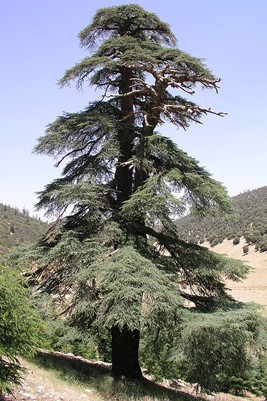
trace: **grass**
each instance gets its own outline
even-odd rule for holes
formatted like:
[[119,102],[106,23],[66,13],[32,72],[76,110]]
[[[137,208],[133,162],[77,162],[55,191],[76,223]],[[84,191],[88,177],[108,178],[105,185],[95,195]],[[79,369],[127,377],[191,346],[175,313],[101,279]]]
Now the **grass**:
[[[201,399],[179,391],[165,387],[148,380],[144,380],[144,382],[136,381],[115,381],[106,367],[102,368],[96,365],[88,363],[83,363],[75,359],[63,358],[65,357],[51,354],[39,354],[35,357],[34,361],[38,366],[54,372],[60,380],[64,380],[68,383],[75,383],[75,385],[85,389],[94,389],[101,399],[107,401],[193,401]],[[92,400],[99,400],[99,398],[95,398]]]
[[70,375],[64,377],[64,374],[60,371],[50,368],[45,368],[39,363],[35,363],[37,361],[21,359],[22,366],[26,368],[27,372],[24,378],[22,387],[14,388],[15,395],[15,399],[21,400],[21,396],[26,395],[28,400],[29,396],[36,397],[31,399],[43,399],[50,401],[57,399],[59,400],[74,401],[81,399],[90,399],[90,401],[105,401],[103,397],[99,394],[95,390],[84,383],[74,380]]

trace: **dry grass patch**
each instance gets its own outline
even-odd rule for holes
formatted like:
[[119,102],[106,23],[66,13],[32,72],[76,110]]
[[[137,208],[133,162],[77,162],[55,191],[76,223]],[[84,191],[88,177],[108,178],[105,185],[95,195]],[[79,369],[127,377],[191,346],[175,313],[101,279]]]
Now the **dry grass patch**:
[[102,401],[106,400],[100,396],[95,389],[91,388],[87,385],[77,381],[74,377],[66,376],[59,371],[42,368],[35,363],[23,359],[21,363],[28,371],[23,381],[22,386],[15,391],[16,400],[34,400],[39,401],[43,400],[50,401],[77,401],[79,400]]
[[233,246],[233,240],[225,240],[211,249],[208,243],[204,243],[203,245],[209,248],[213,251],[220,254],[224,254],[232,258],[241,260],[246,263],[251,267],[251,270],[247,277],[242,281],[237,282],[227,281],[227,285],[230,289],[233,297],[242,302],[254,302],[263,306],[267,312],[267,253],[263,252],[255,251],[255,246],[249,246],[249,252],[244,255],[243,251],[243,247],[246,243],[245,239],[241,238],[239,244]]

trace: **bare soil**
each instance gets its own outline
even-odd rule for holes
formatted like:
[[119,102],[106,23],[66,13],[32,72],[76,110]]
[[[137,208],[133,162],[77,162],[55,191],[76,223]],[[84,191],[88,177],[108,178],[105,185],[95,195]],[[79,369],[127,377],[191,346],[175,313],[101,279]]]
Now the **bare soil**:
[[35,364],[25,360],[21,360],[22,366],[26,368],[27,372],[21,386],[16,389],[12,395],[4,397],[2,401],[77,401],[81,400],[88,401],[105,401],[93,388],[82,387],[74,382],[69,382],[61,378],[52,371],[41,368]]
[[[227,281],[227,285],[229,288],[233,297],[242,302],[254,302],[262,305],[267,313],[267,253],[263,252],[255,251],[255,246],[249,246],[249,252],[246,254],[243,253],[243,247],[246,243],[244,238],[241,238],[240,243],[234,246],[232,240],[225,240],[220,244],[210,249],[213,251],[220,254],[224,254],[230,257],[241,260],[246,263],[251,267],[251,270],[247,277],[242,281],[237,282]],[[209,244],[207,243],[202,244],[209,248]]]

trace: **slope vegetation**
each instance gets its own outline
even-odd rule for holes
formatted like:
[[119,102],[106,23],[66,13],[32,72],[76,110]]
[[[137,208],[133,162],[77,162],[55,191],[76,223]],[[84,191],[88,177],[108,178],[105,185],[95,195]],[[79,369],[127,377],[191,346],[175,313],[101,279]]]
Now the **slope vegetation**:
[[178,220],[177,223],[180,233],[180,237],[190,242],[203,244],[206,240],[212,246],[222,243],[224,239],[232,240],[243,236],[248,244],[255,244],[257,249],[263,251],[267,251],[267,186],[254,190],[245,192],[232,198],[233,212],[231,215],[225,216],[218,214],[212,217],[208,216],[202,219],[192,214]]
[[[258,251],[255,245],[250,245],[247,253],[243,253],[243,248],[246,244],[245,238],[241,237],[239,244],[234,245],[232,240],[225,239],[223,242],[217,245],[212,248],[213,251],[221,254],[225,254],[232,258],[239,259],[248,264],[251,268],[250,272],[243,281],[235,282],[231,281],[227,282],[231,295],[236,299],[242,302],[254,302],[263,306],[266,314],[267,314],[267,253]],[[206,242],[201,244],[210,248],[210,244]]]
[[215,252],[228,255],[230,257],[241,260],[250,266],[251,270],[246,279],[241,282],[228,282],[231,293],[235,298],[243,302],[255,302],[263,305],[267,312],[267,207],[267,186],[261,188],[251,191],[247,191],[239,195],[232,198],[233,212],[230,216],[216,215],[212,217],[206,217],[202,219],[192,214],[189,215],[177,221],[177,225],[180,232],[181,238],[186,239],[188,242],[197,243],[212,249]]
[[13,246],[19,245],[25,243],[30,243],[35,241],[39,239],[46,231],[49,225],[37,218],[30,217],[28,212],[24,209],[21,213],[17,208],[13,208],[7,205],[0,203],[0,256],[7,256]]

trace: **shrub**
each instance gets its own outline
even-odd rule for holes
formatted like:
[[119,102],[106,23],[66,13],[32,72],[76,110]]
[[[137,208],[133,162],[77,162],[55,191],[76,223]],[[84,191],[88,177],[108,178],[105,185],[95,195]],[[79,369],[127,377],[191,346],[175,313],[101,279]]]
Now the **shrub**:
[[210,246],[213,247],[219,244],[219,242],[218,238],[215,238],[210,242]]
[[221,391],[239,394],[245,391],[252,391],[255,380],[255,365],[257,362],[255,356],[259,354],[261,332],[265,335],[262,343],[266,344],[265,325],[265,321],[254,309],[245,308],[234,311],[228,315],[218,311],[212,314],[206,314],[205,318],[196,315],[196,319],[191,319],[181,333],[181,341],[177,348],[178,352],[176,361],[177,365],[177,372],[179,370],[183,379],[192,383],[197,383],[200,388],[208,392],[216,392]]
[[67,319],[60,316],[58,306],[52,300],[48,294],[42,293],[44,294],[36,294],[33,300],[40,316],[45,325],[45,339],[42,343],[42,348],[65,353],[71,353],[77,356],[81,356],[87,359],[94,360],[101,359],[107,361],[109,361],[111,357],[110,342],[106,333],[107,330],[103,329],[100,333],[98,330],[96,334],[96,328],[91,327],[90,330],[75,325],[71,318]]
[[249,250],[249,246],[248,245],[244,245],[243,248],[243,252],[244,256],[246,254],[248,254]]
[[262,239],[259,243],[259,248],[260,252],[266,252],[267,250],[267,239],[263,238],[265,239]]
[[23,370],[20,365],[18,359],[18,355],[27,356],[32,355],[35,349],[39,344],[41,336],[41,326],[34,309],[30,302],[27,290],[23,278],[13,268],[0,266],[0,291],[1,295],[0,300],[0,394],[4,392],[10,392],[12,383],[16,384],[20,382],[21,376]]
[[235,237],[233,240],[233,245],[236,245],[240,243],[240,238],[239,237]]

